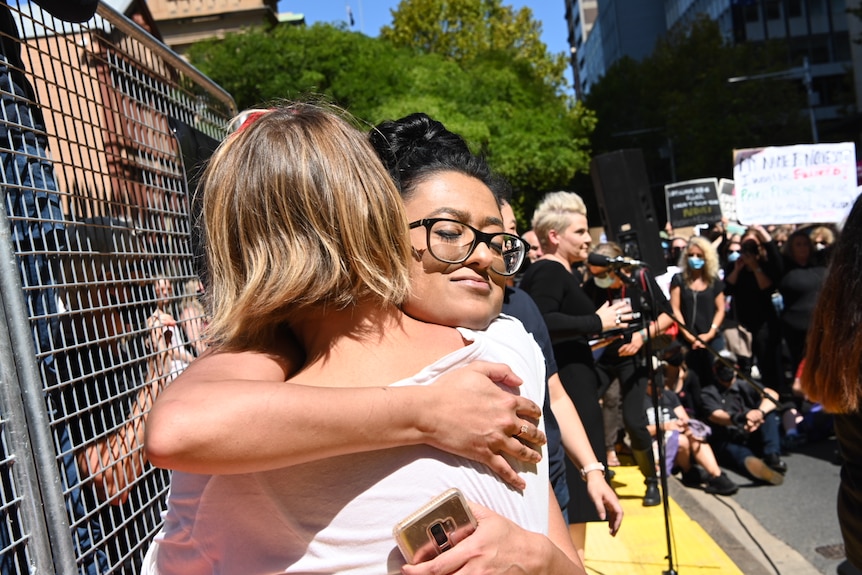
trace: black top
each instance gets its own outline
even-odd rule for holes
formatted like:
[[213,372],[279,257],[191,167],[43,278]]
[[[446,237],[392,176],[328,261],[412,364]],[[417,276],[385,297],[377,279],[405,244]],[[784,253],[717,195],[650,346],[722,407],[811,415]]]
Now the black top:
[[725,291],[725,285],[722,280],[716,279],[713,284],[703,291],[696,291],[687,286],[682,274],[676,274],[671,281],[671,287],[681,287],[680,306],[687,330],[696,335],[709,332],[716,313],[715,299],[717,295]]
[[[502,312],[520,320],[527,331],[533,336],[543,353],[546,366],[546,377],[557,373],[557,367],[549,334],[541,314],[533,301],[523,289],[506,287]],[[543,413],[548,450],[549,473],[552,484],[565,475],[565,452],[562,445],[561,434],[559,425],[551,409],[549,392],[546,385]]]
[[550,260],[539,260],[530,265],[520,283],[520,287],[531,295],[542,315],[554,346],[554,351],[558,364],[580,363],[593,364],[593,357],[589,342],[590,337],[602,332],[601,320],[596,313],[596,308],[591,299],[583,290],[577,278],[560,263]]
[[835,414],[834,419],[834,427],[843,460],[838,499],[838,518],[844,540],[847,559],[857,568],[862,569],[862,410],[851,414]]
[[649,321],[653,320],[663,312],[673,316],[671,306],[652,276],[645,270],[640,270],[633,277],[634,281],[625,283],[621,288],[599,288],[591,277],[583,284],[583,290],[592,300],[594,309],[601,307],[605,302],[626,299],[630,304],[633,311],[641,313],[641,319],[629,324],[629,328],[625,330],[623,338],[612,343],[606,347],[601,356],[601,362],[606,363],[615,363],[620,360],[631,360],[631,357],[620,358],[618,354],[619,348],[626,343],[630,342],[632,333],[645,327]]
[[[755,273],[744,267],[739,272],[736,284],[726,283],[725,290],[726,294],[733,297],[733,304],[737,321],[752,332],[756,332],[763,323],[769,321],[776,321],[778,317],[775,307],[772,303],[771,294],[778,287],[781,275],[782,263],[782,258],[774,241],[765,243],[764,246],[769,258],[760,262],[761,271],[769,277],[772,283],[770,287],[760,290]],[[726,268],[725,278],[729,276],[733,268]]]
[[[718,410],[722,410],[728,413],[732,419],[736,415],[743,414],[752,409],[758,408],[761,402],[761,397],[759,391],[743,380],[737,378],[730,387],[726,387],[718,383],[704,386],[701,391],[703,406],[703,419],[709,422],[709,415]],[[712,430],[711,440],[719,442],[728,441],[737,441],[747,436],[744,427],[732,422],[730,426],[724,426],[710,422]]]
[[[668,421],[678,419],[674,411],[677,406],[681,406],[679,398],[673,391],[666,389],[662,389],[659,398],[659,405],[662,421]],[[644,394],[644,409],[647,416],[648,425],[656,425],[655,412],[652,396],[649,394]]]
[[778,288],[783,298],[784,310],[781,316],[782,322],[790,328],[801,331],[807,330],[816,301],[826,275],[826,268],[818,265],[810,266],[799,266],[789,262],[785,266],[785,273],[780,282]]

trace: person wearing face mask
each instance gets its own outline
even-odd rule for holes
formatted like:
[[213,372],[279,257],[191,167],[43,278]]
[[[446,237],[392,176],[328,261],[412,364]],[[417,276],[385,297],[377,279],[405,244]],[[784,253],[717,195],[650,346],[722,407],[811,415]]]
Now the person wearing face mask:
[[715,352],[724,349],[724,342],[719,330],[725,315],[724,283],[718,278],[719,264],[717,251],[706,238],[695,236],[689,240],[686,249],[680,257],[679,264],[683,271],[675,276],[671,282],[670,299],[675,319],[681,324],[678,340],[687,348],[685,361],[689,371],[696,377],[690,377],[686,383],[688,394],[697,413],[701,408],[700,388],[711,381],[712,352],[705,348],[708,344]]
[[[590,277],[584,284],[583,289],[592,299],[595,307],[599,308],[609,302],[613,303],[624,302],[632,307],[633,317],[640,317],[640,323],[633,323],[634,327],[642,325],[640,329],[634,329],[606,347],[596,364],[601,386],[598,394],[603,395],[615,378],[620,381],[623,426],[631,439],[632,454],[645,480],[646,490],[643,500],[643,506],[659,505],[661,500],[651,438],[643,405],[650,368],[642,351],[649,340],[659,335],[673,323],[672,311],[666,299],[660,295],[659,288],[645,270],[638,272],[632,281],[631,272],[589,264]],[[597,245],[593,253],[612,258],[623,256],[623,251],[617,243],[608,242]],[[643,304],[651,304],[651,294],[656,298],[655,305],[656,321],[649,321],[652,316]]]
[[736,356],[725,349],[714,364],[715,384],[705,386],[702,392],[704,415],[712,430],[708,440],[721,466],[745,473],[756,480],[773,485],[781,485],[788,466],[780,459],[780,418],[776,408],[778,395],[773,389],[765,388],[759,391],[750,384],[736,377]]

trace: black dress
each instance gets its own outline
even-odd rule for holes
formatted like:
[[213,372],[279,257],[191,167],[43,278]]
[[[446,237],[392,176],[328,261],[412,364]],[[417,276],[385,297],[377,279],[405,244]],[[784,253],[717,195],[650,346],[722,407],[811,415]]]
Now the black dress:
[[[560,263],[550,260],[540,260],[530,265],[519,286],[529,293],[542,313],[552,340],[560,378],[565,389],[578,411],[593,450],[598,460],[606,464],[606,459],[603,420],[598,394],[599,382],[589,341],[590,336],[601,333],[602,326],[591,298],[582,290],[579,280]],[[570,524],[601,521],[582,481],[579,470],[567,458],[567,479],[571,498],[568,510]]]

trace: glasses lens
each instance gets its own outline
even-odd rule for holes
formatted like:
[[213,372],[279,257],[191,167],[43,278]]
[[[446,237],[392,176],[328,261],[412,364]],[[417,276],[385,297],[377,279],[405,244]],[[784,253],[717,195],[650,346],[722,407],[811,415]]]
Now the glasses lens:
[[[469,258],[476,244],[476,232],[472,227],[456,221],[446,220],[437,220],[431,227],[428,234],[429,242],[429,250],[434,258],[445,263],[457,264],[463,262]],[[520,237],[506,233],[497,233],[481,237],[482,241],[487,244],[494,257],[490,266],[493,271],[501,275],[508,276],[515,274],[520,268],[526,254],[526,243]]]
[[514,275],[520,268],[526,253],[527,245],[520,237],[504,233],[496,234],[491,238],[489,245],[495,256],[494,260],[491,265],[492,270],[501,275],[507,276]]
[[429,248],[433,257],[445,263],[460,263],[468,258],[475,240],[475,234],[472,228],[459,222],[447,220],[438,220],[432,225],[429,231]]

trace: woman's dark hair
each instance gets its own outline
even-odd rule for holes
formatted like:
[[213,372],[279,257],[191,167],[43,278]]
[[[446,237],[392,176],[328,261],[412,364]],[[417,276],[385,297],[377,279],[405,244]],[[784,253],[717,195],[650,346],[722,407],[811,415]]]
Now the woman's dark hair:
[[803,389],[812,400],[822,403],[826,410],[837,413],[851,413],[862,407],[862,332],[858,329],[862,318],[862,214],[862,195],[855,202],[838,239],[835,244],[828,273],[817,301],[813,314],[806,346],[806,357],[802,375]]
[[416,186],[426,178],[436,173],[452,171],[476,178],[494,190],[494,178],[484,158],[473,154],[462,137],[450,131],[440,122],[423,113],[415,113],[394,121],[384,121],[370,131],[369,139],[395,184],[404,199],[409,198]]

